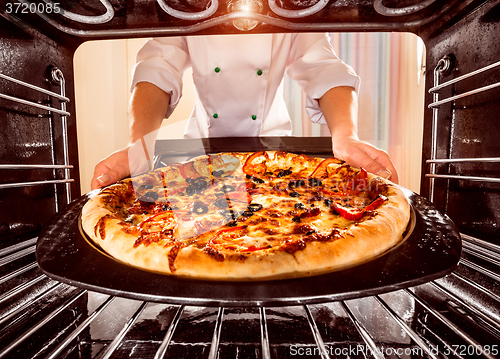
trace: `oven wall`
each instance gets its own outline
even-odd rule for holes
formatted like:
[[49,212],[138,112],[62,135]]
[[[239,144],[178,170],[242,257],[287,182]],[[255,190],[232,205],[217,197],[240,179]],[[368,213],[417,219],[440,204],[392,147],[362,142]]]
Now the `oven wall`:
[[[37,233],[42,226],[53,216],[57,209],[57,201],[61,207],[66,202],[64,184],[49,184],[25,186],[21,183],[59,179],[63,178],[62,170],[44,169],[0,169],[0,216],[0,246],[3,247],[18,241],[20,236],[30,236]],[[61,70],[66,80],[66,96],[74,99],[72,53],[71,43],[59,42],[43,35],[32,27],[19,20],[7,21],[4,17],[0,17],[0,73],[13,78],[60,94],[60,86],[49,82],[49,68],[55,66]],[[5,99],[0,99],[0,164],[5,165],[23,164],[28,165],[63,165],[63,149],[61,116],[56,114]],[[0,92],[6,95],[61,109],[59,101],[39,92],[0,78]],[[80,188],[77,155],[75,112],[74,101],[67,103],[67,109],[72,115],[68,117],[69,145],[69,163],[75,167],[70,170],[73,180],[71,187],[74,197],[79,196]],[[8,184],[21,184],[15,188],[4,187]]]
[[[426,41],[427,49],[427,84],[434,84],[434,70],[439,60],[448,54],[455,60],[451,72],[439,76],[440,84],[497,62],[500,58],[500,1],[494,0],[480,6],[474,13],[434,32]],[[489,158],[500,157],[500,126],[499,122],[500,104],[500,88],[495,88],[442,105],[438,108],[437,125],[437,158]],[[438,208],[445,212],[455,221],[462,233],[500,245],[500,184],[486,181],[472,181],[449,179],[436,179],[434,201]],[[500,178],[499,163],[475,162],[437,165],[437,174]],[[461,94],[474,89],[500,82],[500,68],[497,67],[444,88],[439,94],[439,100]],[[425,162],[431,158],[432,140],[432,110],[426,109],[425,115],[422,180],[421,195],[430,196],[430,179],[424,175],[431,172],[431,165]],[[432,94],[426,94],[426,105],[433,101]]]

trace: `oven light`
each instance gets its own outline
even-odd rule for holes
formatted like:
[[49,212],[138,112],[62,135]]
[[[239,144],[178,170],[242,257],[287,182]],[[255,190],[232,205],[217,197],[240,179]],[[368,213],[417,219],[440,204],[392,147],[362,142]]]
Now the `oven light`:
[[[261,13],[263,8],[262,0],[230,0],[228,3],[227,8],[229,12],[243,12],[257,14]],[[259,21],[249,19],[241,18],[233,20],[233,25],[239,30],[244,31],[248,31],[254,29],[259,23]]]

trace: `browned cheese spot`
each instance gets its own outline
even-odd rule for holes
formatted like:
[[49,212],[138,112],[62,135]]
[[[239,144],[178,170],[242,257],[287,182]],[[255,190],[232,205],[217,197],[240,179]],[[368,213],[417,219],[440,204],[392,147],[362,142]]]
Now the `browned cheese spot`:
[[286,241],[284,245],[280,248],[284,251],[290,254],[294,254],[297,251],[302,250],[306,247],[306,243],[302,240],[300,239],[298,240],[290,240]]
[[223,253],[222,253],[218,250],[212,247],[208,246],[205,246],[203,250],[205,253],[217,261],[221,262],[224,261],[225,257]]

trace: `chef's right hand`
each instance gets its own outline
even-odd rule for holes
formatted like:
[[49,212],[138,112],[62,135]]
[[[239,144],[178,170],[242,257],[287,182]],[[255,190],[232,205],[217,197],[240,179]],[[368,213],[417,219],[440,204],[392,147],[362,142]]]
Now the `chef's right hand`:
[[399,180],[397,171],[389,155],[384,151],[364,141],[362,141],[356,138],[344,138],[334,143],[333,150],[335,157],[336,157],[345,161],[350,165],[356,167],[362,167],[369,172],[388,179],[397,184]]
[[130,175],[129,158],[128,154],[129,150],[129,146],[113,153],[107,157],[103,159],[96,165],[91,183],[91,188],[92,190],[106,186],[116,182]]
[[113,153],[102,160],[96,165],[91,183],[91,190],[112,184],[129,176],[137,176],[148,171],[152,168],[154,160],[154,147],[157,130],[143,137],[124,148]]

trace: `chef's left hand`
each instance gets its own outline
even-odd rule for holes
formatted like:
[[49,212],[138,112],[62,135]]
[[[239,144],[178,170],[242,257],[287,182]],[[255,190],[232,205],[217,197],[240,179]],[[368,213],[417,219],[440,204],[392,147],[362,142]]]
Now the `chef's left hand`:
[[333,144],[333,152],[336,157],[345,161],[350,165],[356,167],[361,167],[374,174],[389,179],[396,184],[399,182],[397,171],[389,155],[384,151],[368,143],[355,138],[347,138]]

